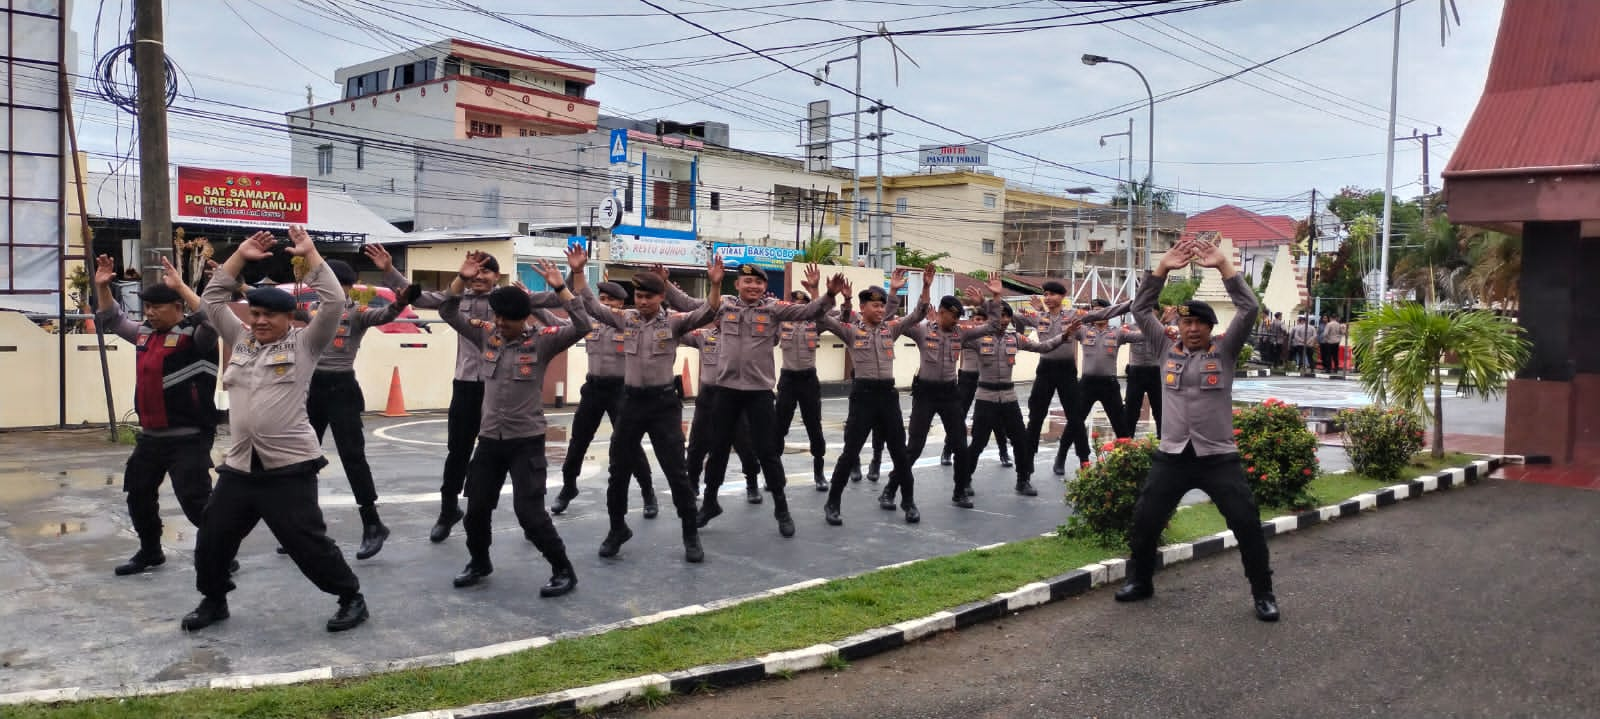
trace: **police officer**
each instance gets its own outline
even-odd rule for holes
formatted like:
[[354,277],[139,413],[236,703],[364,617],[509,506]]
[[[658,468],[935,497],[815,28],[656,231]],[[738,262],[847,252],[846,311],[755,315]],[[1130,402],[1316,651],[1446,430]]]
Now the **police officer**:
[[[702,327],[682,337],[680,344],[696,348],[700,354],[700,387],[696,399],[696,409],[689,433],[687,449],[687,468],[689,480],[698,493],[700,480],[712,442],[710,435],[713,411],[720,388],[715,382],[721,360],[720,341],[715,327]],[[760,505],[762,497],[758,483],[760,468],[749,434],[748,423],[744,424],[735,437],[734,448],[740,459],[746,480],[747,503]],[[647,507],[646,517],[651,517]],[[725,471],[725,466],[717,471]]]
[[[815,364],[820,335],[816,322],[807,320],[780,322],[778,343],[782,353],[782,367],[778,377],[775,414],[778,446],[782,447],[792,424],[794,413],[798,407],[807,436],[813,464],[813,479],[818,491],[828,491],[828,483],[824,475],[824,462],[826,442],[821,425],[820,385]],[[789,302],[796,304],[808,304],[815,289],[809,286],[806,290],[796,290],[790,293]]]
[[362,309],[349,297],[357,280],[356,271],[342,260],[327,260],[327,265],[340,285],[345,298],[338,306],[319,306],[317,312],[338,312],[340,317],[335,336],[318,361],[310,383],[307,414],[320,443],[331,424],[335,445],[357,504],[363,527],[362,540],[355,558],[364,560],[377,555],[389,535],[389,530],[380,520],[376,507],[377,495],[372,473],[364,451],[365,437],[361,414],[365,409],[365,400],[355,374],[353,363],[367,329],[393,321],[409,303],[420,294],[421,287],[413,285],[396,292],[396,300],[380,308]]
[[[944,296],[940,301],[938,313],[935,318],[906,329],[904,334],[916,343],[920,354],[920,365],[912,387],[912,406],[908,429],[909,443],[907,455],[913,463],[920,457],[935,415],[942,423],[948,448],[952,445],[955,456],[966,457],[966,417],[957,383],[957,364],[962,351],[960,342],[962,305],[954,296]],[[955,484],[957,488],[970,487],[970,467],[963,461],[955,470]],[[892,477],[884,492],[879,505],[892,510],[897,483]],[[931,271],[924,276],[924,288],[932,282]]]
[[[483,358],[485,389],[477,447],[471,462],[467,510],[464,525],[470,561],[452,582],[457,588],[475,585],[494,571],[489,552],[492,541],[491,518],[508,473],[512,483],[513,507],[521,528],[550,565],[553,576],[539,591],[541,597],[561,596],[571,591],[578,581],[563,542],[544,506],[547,464],[545,448],[546,422],[542,406],[543,376],[551,360],[587,334],[592,324],[580,301],[563,285],[560,269],[547,261],[539,261],[538,269],[564,303],[571,323],[532,329],[528,321],[533,309],[529,294],[517,287],[497,287],[487,295],[494,318],[492,329],[479,326],[460,311],[465,286],[481,271],[486,255],[474,252],[467,257],[439,310],[441,318],[460,334],[462,342],[476,348]],[[567,249],[568,265],[581,269],[584,249],[574,246]]]
[[1336,372],[1341,370],[1341,347],[1346,338],[1347,328],[1336,316],[1330,314],[1324,316],[1324,321],[1322,326],[1321,351],[1324,369],[1329,372]]
[[[1076,412],[1080,399],[1076,361],[1077,345],[1069,335],[1056,349],[1042,355],[1037,367],[1035,379],[1028,400],[1028,421],[1024,441],[1030,445],[1030,456],[1036,457],[1039,451],[1040,438],[1053,399],[1059,399],[1068,423],[1061,440],[1062,451],[1058,452],[1054,468],[1057,474],[1064,473],[1064,455],[1067,448],[1075,445],[1079,456],[1086,459],[1089,452],[1087,433]],[[1043,284],[1044,298],[1042,304],[1034,298],[1035,312],[1018,316],[1022,327],[1036,329],[1039,341],[1048,340],[1063,333],[1066,326],[1081,314],[1075,309],[1063,304],[1067,291],[1061,283],[1053,280]]]
[[[553,514],[561,514],[578,495],[577,480],[586,453],[603,416],[609,419],[614,434],[622,399],[624,354],[623,349],[624,338],[616,328],[603,323],[595,323],[584,341],[588,362],[588,372],[580,392],[581,397],[570,427],[571,437],[562,469],[563,486],[549,510]],[[589,317],[597,317],[606,309],[623,309],[628,295],[621,285],[608,281],[598,284],[598,300],[593,293],[579,293]],[[647,458],[641,445],[633,468],[639,486],[645,518],[654,518],[659,510]]]
[[1219,271],[1237,312],[1224,334],[1213,336],[1217,318],[1213,309],[1204,302],[1190,301],[1179,307],[1180,340],[1168,343],[1163,353],[1163,385],[1166,427],[1134,510],[1134,522],[1128,539],[1131,553],[1126,582],[1114,597],[1120,603],[1151,598],[1158,538],[1184,495],[1193,488],[1207,492],[1237,539],[1241,557],[1252,591],[1256,616],[1263,621],[1278,621],[1279,611],[1273,591],[1268,551],[1252,489],[1247,482],[1233,436],[1231,395],[1236,357],[1260,309],[1256,297],[1225,254],[1213,245],[1190,241],[1171,249],[1140,286],[1132,309],[1147,336],[1160,336],[1164,328],[1152,312],[1169,272],[1185,267],[1192,261]]
[[[1123,328],[1127,332],[1122,337],[1123,342],[1129,344],[1129,360],[1126,367],[1127,383],[1124,404],[1124,428],[1131,433],[1136,431],[1143,403],[1148,398],[1157,437],[1160,433],[1162,408],[1160,386],[1160,354],[1166,346],[1168,340],[1176,338],[1176,328],[1171,326],[1172,318],[1176,316],[1175,310],[1169,309],[1162,313],[1152,310],[1152,314],[1159,314],[1165,333],[1159,337],[1146,337],[1138,329],[1137,323]],[[1135,342],[1128,339],[1136,332],[1141,339]]]
[[217,414],[213,399],[218,368],[217,334],[203,313],[185,314],[200,307],[200,298],[184,283],[176,270],[163,258],[163,284],[142,290],[144,323],[132,322],[111,294],[110,283],[117,278],[112,259],[102,254],[97,260],[94,278],[99,326],[135,345],[135,408],[141,424],[134,451],[127,460],[123,485],[131,523],[140,543],[139,551],[113,571],[119,576],[136,574],[166,562],[162,546],[158,491],[164,476],[171,474],[173,490],[186,517],[198,528],[212,487],[210,451],[214,440]]
[[[962,346],[977,351],[979,376],[972,427],[972,440],[964,459],[969,479],[991,433],[998,425],[1012,438],[1024,437],[1024,426],[1012,378],[1017,352],[1023,350],[1046,354],[1063,344],[1070,338],[1078,323],[1076,318],[1067,318],[1052,336],[1041,341],[1034,341],[1019,333],[1023,326],[1010,306],[999,299],[1003,290],[999,278],[990,280],[989,288],[992,296],[984,312],[992,320],[986,325],[962,333]],[[1017,494],[1036,497],[1038,491],[1030,484],[1033,468],[1033,446],[1025,440],[1015,440],[1013,446],[1015,451],[1017,480],[1015,487]],[[970,483],[965,488],[958,487],[953,499],[957,506],[970,509],[972,492]]]
[[[447,445],[443,471],[440,514],[429,535],[430,541],[437,543],[445,540],[456,522],[464,516],[459,507],[459,497],[462,491],[480,424],[484,385],[482,377],[485,369],[481,353],[469,345],[458,344],[452,394],[447,416]],[[480,253],[479,273],[468,282],[460,303],[460,312],[470,320],[475,320],[486,327],[493,317],[487,299],[488,295],[498,284],[501,277],[497,259],[486,253]],[[397,290],[408,284],[406,278],[394,269],[392,259],[385,249],[377,245],[368,245],[366,251],[377,267],[385,273],[385,284]],[[446,292],[431,291],[422,293],[412,305],[418,308],[438,309],[448,297]],[[558,307],[563,304],[555,293],[542,291],[530,294],[532,308]]]
[[[241,543],[259,521],[264,521],[299,569],[321,590],[339,597],[339,609],[327,623],[328,631],[342,631],[359,625],[369,616],[358,581],[335,542],[328,537],[317,499],[317,472],[327,464],[307,415],[307,394],[316,364],[337,333],[339,314],[322,312],[302,328],[290,328],[296,300],[289,293],[272,287],[248,291],[250,323],[241,322],[230,306],[232,290],[246,262],[269,258],[277,243],[270,233],[260,231],[244,241],[213,275],[203,294],[205,312],[222,339],[233,347],[222,382],[229,394],[231,443],[195,539],[196,585],[204,599],[182,620],[184,630],[197,630],[229,617],[226,594],[235,588],[228,571]],[[338,283],[302,227],[291,226],[289,253],[304,259],[307,272],[303,280],[327,306],[340,306],[345,299]]]
[[[960,350],[960,368],[957,381],[960,403],[960,415],[963,419],[962,445],[967,444],[965,421],[973,406],[977,392],[980,360],[977,349],[962,346]],[[1014,466],[1008,448],[1009,443],[1002,425],[995,425],[993,434],[1002,467],[1007,468]],[[957,467],[965,455],[963,451],[958,452],[955,448],[955,439],[947,435],[941,457],[941,465],[949,466],[955,463]],[[976,305],[972,307],[970,320],[962,323],[960,329],[970,329],[988,324],[989,320],[982,305],[982,300],[978,299]]]
[[[717,382],[721,387],[713,422],[711,462],[725,462],[742,418],[748,421],[767,486],[773,496],[774,514],[781,536],[793,537],[794,525],[784,490],[786,480],[774,429],[774,370],[773,351],[779,336],[779,322],[820,319],[832,305],[834,295],[845,286],[842,274],[828,279],[828,293],[803,306],[783,303],[767,296],[766,271],[750,263],[739,267],[735,296],[723,297],[716,318],[724,356]],[[706,472],[706,492],[697,518],[702,527],[722,512],[716,493],[724,478],[720,472]],[[807,279],[821,276],[813,264],[807,268]]]
[[[922,296],[916,308],[905,318],[885,318],[888,297],[906,286],[905,270],[894,270],[888,294],[879,286],[870,286],[859,293],[859,318],[848,323],[826,316],[818,324],[846,340],[846,349],[855,371],[851,384],[843,447],[834,471],[824,513],[825,521],[831,525],[842,525],[841,501],[851,465],[858,463],[859,451],[873,432],[884,438],[893,466],[891,485],[899,489],[906,523],[920,522],[920,512],[915,504],[911,460],[906,451],[905,428],[894,377],[894,345],[900,336],[926,316],[933,269],[931,265],[925,272]],[[879,498],[879,505],[891,510],[895,508],[892,494],[887,489]]]
[[[1073,336],[1082,346],[1083,373],[1080,384],[1081,403],[1076,409],[1080,423],[1086,423],[1094,403],[1099,402],[1112,426],[1113,432],[1117,438],[1132,437],[1132,427],[1126,423],[1120,390],[1116,376],[1118,350],[1122,344],[1141,344],[1144,338],[1138,331],[1126,326],[1111,330],[1105,320],[1078,327]],[[1112,307],[1108,300],[1097,298],[1092,303],[1098,309],[1107,309]],[[1126,313],[1127,303],[1118,308]],[[1061,466],[1062,462],[1058,461],[1055,466]]]

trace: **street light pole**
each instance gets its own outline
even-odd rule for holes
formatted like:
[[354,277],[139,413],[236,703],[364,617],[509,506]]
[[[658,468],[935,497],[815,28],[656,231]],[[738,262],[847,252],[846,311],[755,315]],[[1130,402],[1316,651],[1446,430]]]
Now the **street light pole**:
[[1124,132],[1106,134],[1101,136],[1099,142],[1103,148],[1106,144],[1106,138],[1113,137],[1125,136],[1129,139],[1128,164],[1128,183],[1127,212],[1128,238],[1126,247],[1128,291],[1131,296],[1133,290],[1132,286],[1134,282],[1134,254],[1133,245],[1134,241],[1133,182],[1133,120],[1130,116],[1128,120],[1128,130]]
[[1151,87],[1143,73],[1132,64],[1098,55],[1085,54],[1080,58],[1084,64],[1091,66],[1103,63],[1121,65],[1133,71],[1139,78],[1147,91],[1148,103],[1147,151],[1146,202],[1146,244],[1145,249],[1147,266],[1149,254],[1153,251],[1154,215],[1153,152],[1154,124],[1154,99]]

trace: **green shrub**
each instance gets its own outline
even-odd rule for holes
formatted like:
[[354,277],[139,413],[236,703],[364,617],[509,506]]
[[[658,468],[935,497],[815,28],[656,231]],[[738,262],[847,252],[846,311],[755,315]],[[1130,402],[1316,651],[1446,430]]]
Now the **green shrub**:
[[1382,481],[1398,480],[1414,454],[1423,448],[1426,422],[1419,414],[1395,408],[1385,409],[1369,406],[1357,409],[1340,411],[1339,418],[1344,427],[1345,449],[1357,473]]
[[1149,472],[1157,441],[1153,436],[1138,440],[1122,438],[1097,447],[1097,458],[1082,467],[1067,490],[1065,501],[1074,509],[1067,523],[1058,530],[1062,536],[1087,539],[1109,546],[1124,546],[1133,520],[1133,511],[1141,488]]
[[1304,419],[1297,407],[1271,398],[1262,403],[1233,410],[1234,435],[1239,449],[1241,463],[1258,505],[1268,507],[1304,508],[1314,506],[1315,498],[1311,496],[1307,488],[1319,471],[1316,456],[1317,440],[1315,434],[1306,428]]
[[1254,358],[1255,352],[1255,348],[1250,344],[1245,344],[1241,346],[1236,362],[1236,369],[1245,369],[1249,362]]

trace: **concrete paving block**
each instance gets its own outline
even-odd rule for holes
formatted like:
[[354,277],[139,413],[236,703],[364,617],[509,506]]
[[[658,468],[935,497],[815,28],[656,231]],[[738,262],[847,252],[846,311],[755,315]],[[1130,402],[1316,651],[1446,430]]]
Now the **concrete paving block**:
[[815,578],[768,590],[765,594],[768,596],[777,596],[801,590],[826,584],[829,580],[822,578]]
[[760,658],[768,676],[786,671],[799,672],[823,666],[829,656],[838,653],[838,648],[830,644],[818,644],[802,649],[768,654]]
[[1045,581],[1050,587],[1052,601],[1080,595],[1094,588],[1093,578],[1091,574],[1080,569],[1050,578]]
[[1051,595],[1050,586],[1042,582],[1036,582],[1025,585],[1014,591],[1003,595],[1007,611],[1015,611],[1025,608],[1044,604],[1050,601]]
[[1193,545],[1186,543],[1167,545],[1158,549],[1162,567],[1170,566],[1193,558]]
[[450,719],[523,719],[528,717],[569,716],[576,713],[577,709],[573,691],[564,691],[528,698],[474,705],[458,709],[449,715]]
[[51,703],[71,701],[78,699],[81,692],[77,687],[62,688],[19,692],[0,694],[0,705],[31,703],[35,702],[44,703]]
[[454,651],[454,661],[458,663],[507,655],[526,650],[541,647],[551,643],[551,639],[547,637],[535,637],[462,650]]
[[1395,500],[1404,500],[1414,497],[1410,484],[1396,484],[1386,489],[1392,490]]
[[1088,573],[1091,578],[1091,586],[1098,586],[1110,581],[1108,577],[1108,569],[1106,565],[1102,563],[1083,565],[1079,570]]
[[653,687],[665,692],[669,687],[669,680],[661,674],[651,674],[585,687],[570,691],[575,705],[579,710],[602,707],[623,702],[633,697],[643,696],[648,688]]
[[1106,577],[1103,583],[1117,582],[1125,578],[1127,561],[1125,558],[1117,558],[1113,559],[1108,559],[1100,562],[1107,568]]
[[300,671],[252,675],[236,675],[213,678],[208,685],[214,689],[244,689],[253,687],[285,685],[333,678],[333,669],[329,667],[320,667]]
[[955,616],[947,611],[940,611],[928,616],[894,624],[892,626],[902,632],[905,641],[910,642],[931,634],[955,629]]
[[1212,536],[1222,538],[1224,550],[1237,547],[1237,536],[1230,530],[1225,530]]
[[1423,492],[1425,493],[1437,491],[1439,487],[1439,481],[1437,476],[1421,476],[1416,479],[1421,483]]
[[1299,529],[1299,518],[1295,516],[1285,516],[1275,517],[1268,521],[1274,525],[1274,536],[1288,533]]
[[1341,515],[1341,511],[1339,505],[1330,505],[1328,506],[1320,507],[1317,511],[1322,521],[1329,521],[1337,518]]
[[1361,510],[1364,511],[1372,509],[1377,506],[1377,495],[1374,493],[1362,493],[1352,498],[1352,501],[1358,502]]
[[1006,610],[1006,602],[1002,599],[990,598],[969,603],[947,610],[955,617],[955,628],[962,628],[993,619],[1003,617]]
[[1305,529],[1321,523],[1322,517],[1320,510],[1313,509],[1300,512],[1294,515],[1298,529]]
[[1193,558],[1198,559],[1214,555],[1224,551],[1224,543],[1222,538],[1213,535],[1198,540],[1192,543],[1193,553]]

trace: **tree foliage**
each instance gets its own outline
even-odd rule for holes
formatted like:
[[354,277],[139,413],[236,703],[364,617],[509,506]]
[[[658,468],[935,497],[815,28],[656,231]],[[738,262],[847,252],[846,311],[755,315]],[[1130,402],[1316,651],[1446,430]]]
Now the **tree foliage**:
[[838,249],[838,242],[830,238],[819,236],[809,242],[803,252],[795,256],[792,261],[798,263],[829,265],[839,264]]
[[917,249],[896,245],[894,249],[896,265],[900,267],[924,267],[930,264],[935,264],[937,270],[941,272],[949,272],[947,267],[937,265],[938,261],[951,256],[949,252],[930,253]]
[[1151,177],[1147,177],[1141,181],[1127,182],[1120,182],[1110,204],[1114,207],[1127,207],[1131,198],[1135,207],[1145,207],[1147,200],[1153,201],[1153,207],[1157,210],[1170,210],[1175,202],[1175,193],[1170,190],[1156,190]]
[[1192,299],[1200,284],[1200,279],[1169,279],[1163,288],[1158,301],[1161,306],[1168,306],[1181,304]]

